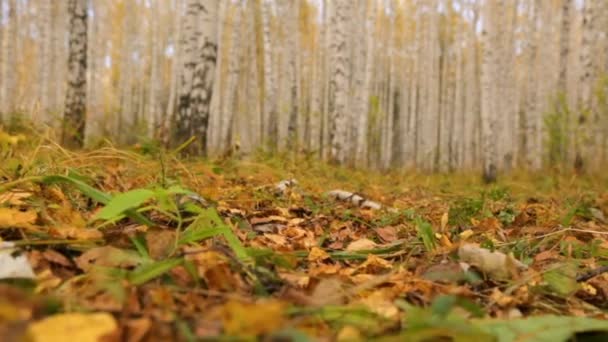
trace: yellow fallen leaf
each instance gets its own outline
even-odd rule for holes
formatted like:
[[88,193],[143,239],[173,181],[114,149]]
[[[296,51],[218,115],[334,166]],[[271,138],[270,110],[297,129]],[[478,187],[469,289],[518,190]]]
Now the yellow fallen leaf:
[[30,192],[22,191],[11,191],[13,192],[8,192],[0,194],[0,204],[6,204],[14,206],[24,205],[26,203],[22,200],[29,198],[32,194]]
[[346,249],[348,251],[354,251],[369,250],[373,249],[377,247],[377,245],[374,241],[364,238],[357,240],[350,243]]
[[117,332],[118,326],[114,318],[110,314],[104,313],[83,314],[81,313],[66,313],[52,316],[32,324],[28,327],[27,332],[28,340],[36,342],[74,341],[83,342],[99,342],[104,336],[108,336],[113,333]]
[[467,229],[459,234],[461,240],[465,240],[474,235],[474,233],[471,229]]
[[50,230],[52,235],[61,238],[81,240],[93,240],[100,239],[104,236],[99,230],[87,228],[82,227],[82,228],[71,226],[57,226]]
[[0,208],[0,228],[31,228],[37,218],[37,213],[33,211],[25,211],[23,212],[19,210],[10,208]]
[[330,258],[330,255],[326,252],[320,248],[317,247],[313,247],[310,252],[308,256],[308,260],[311,262],[319,262]]
[[336,338],[336,341],[342,342],[343,341],[363,341],[362,335],[358,329],[350,325],[347,325],[342,328],[339,332]]
[[373,312],[387,319],[392,320],[397,320],[399,316],[399,310],[393,302],[393,299],[390,293],[387,290],[383,289],[372,292],[372,293],[358,302],[364,305]]
[[246,303],[232,300],[225,304],[223,313],[224,331],[230,335],[236,335],[257,336],[269,333],[277,330],[284,325],[285,313],[286,305],[276,300],[266,300],[255,303]]
[[367,273],[375,274],[383,271],[387,269],[391,269],[394,265],[390,262],[376,255],[371,254],[367,256],[367,260],[357,267],[357,268]]

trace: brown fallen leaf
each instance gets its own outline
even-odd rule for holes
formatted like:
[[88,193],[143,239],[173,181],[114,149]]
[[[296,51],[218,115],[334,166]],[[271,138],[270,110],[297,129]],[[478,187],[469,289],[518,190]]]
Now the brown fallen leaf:
[[342,281],[335,277],[329,278],[323,278],[316,286],[314,290],[311,295],[310,300],[311,305],[315,306],[336,305],[340,305],[346,303],[346,296],[345,285]]
[[386,226],[388,227],[384,227],[376,228],[375,230],[378,235],[384,242],[389,243],[398,240],[398,228],[393,226]]
[[139,342],[143,340],[150,329],[152,323],[150,319],[143,317],[145,318],[130,319],[125,323],[126,331],[126,342]]
[[146,244],[148,248],[149,253],[152,258],[158,260],[167,256],[171,251],[175,245],[175,241],[176,235],[175,231],[170,230],[166,230],[150,229],[145,233]]

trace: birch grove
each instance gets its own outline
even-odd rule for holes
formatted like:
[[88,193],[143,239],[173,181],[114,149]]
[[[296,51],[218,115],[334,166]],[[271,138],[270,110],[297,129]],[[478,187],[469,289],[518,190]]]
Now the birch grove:
[[154,139],[170,148],[186,143],[186,151],[193,155],[222,155],[237,146],[247,155],[261,149],[276,153],[293,152],[357,167],[382,169],[401,168],[433,172],[477,170],[489,181],[516,168],[535,170],[553,168],[583,172],[601,170],[608,153],[608,4],[598,0],[511,0],[261,0],[224,2],[216,0],[34,1],[0,0],[0,117],[5,128],[20,118],[56,130],[71,147],[107,138],[126,145]]

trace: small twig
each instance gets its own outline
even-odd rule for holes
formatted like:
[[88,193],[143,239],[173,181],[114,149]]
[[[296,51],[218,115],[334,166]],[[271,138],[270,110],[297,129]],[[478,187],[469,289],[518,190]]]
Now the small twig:
[[582,282],[586,281],[603,273],[604,273],[608,272],[608,266],[603,266],[589,271],[578,276],[577,275],[576,281],[578,282]]

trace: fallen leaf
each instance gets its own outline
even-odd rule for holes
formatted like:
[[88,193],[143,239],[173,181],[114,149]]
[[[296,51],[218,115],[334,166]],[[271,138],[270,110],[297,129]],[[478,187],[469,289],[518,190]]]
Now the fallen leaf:
[[69,267],[73,266],[73,263],[66,257],[62,254],[52,249],[47,249],[43,252],[42,253],[42,257],[48,261],[65,267]]
[[143,318],[131,319],[127,321],[125,325],[127,330],[126,331],[126,342],[138,342],[142,341],[150,329],[152,325],[150,318]]
[[95,313],[91,314],[77,313],[67,313],[65,314],[58,314],[33,323],[27,328],[27,335],[30,341],[62,341],[97,342],[118,332],[118,326],[113,316],[107,313]]
[[77,227],[69,225],[65,225],[61,226],[56,226],[49,230],[52,235],[59,238],[81,240],[97,240],[103,238],[103,234],[99,230],[95,229],[81,227]]
[[289,284],[297,288],[301,288],[302,289],[308,287],[308,286],[310,282],[310,276],[303,274],[295,273],[281,272],[278,274],[280,278]]
[[109,246],[105,246],[103,247],[98,247],[90,249],[75,259],[77,266],[84,271],[89,271],[93,266],[110,267],[130,267],[135,266],[140,263],[140,258],[134,253],[130,253],[118,248]]
[[31,228],[35,222],[37,218],[37,213],[31,210],[27,211],[21,211],[16,209],[8,208],[0,208],[0,228]]
[[361,333],[358,329],[353,326],[349,325],[347,325],[342,328],[338,333],[336,337],[336,341],[341,342],[362,341],[363,341],[363,338]]
[[374,241],[364,238],[360,239],[352,242],[347,246],[346,251],[353,251],[370,250],[374,249],[378,246]]
[[541,252],[534,256],[535,263],[536,262],[538,262],[551,259],[555,259],[558,257],[558,253],[556,251],[552,250],[548,250]]
[[391,320],[395,320],[399,318],[399,310],[393,302],[393,296],[386,289],[382,289],[373,292],[369,295],[359,301],[373,312],[387,319]]
[[175,243],[176,235],[175,231],[169,230],[165,230],[151,229],[146,232],[145,237],[146,243],[150,257],[157,260],[161,258],[166,257],[174,247]]
[[398,228],[393,226],[386,226],[388,227],[384,227],[376,228],[375,230],[378,235],[384,242],[388,243],[396,241],[398,238]]
[[310,252],[308,256],[308,260],[311,262],[321,262],[325,260],[330,259],[330,255],[326,252],[320,248],[316,247],[313,247]]
[[223,318],[224,332],[229,335],[233,335],[257,336],[273,332],[283,326],[285,318],[285,313],[286,305],[276,300],[262,300],[255,303],[247,303],[231,300],[223,306]]
[[24,191],[20,191],[16,190],[18,191],[7,192],[0,194],[0,204],[15,206],[20,206],[26,204],[23,200],[28,198],[32,196],[32,193]]
[[497,231],[501,229],[501,224],[499,220],[497,218],[493,217],[488,217],[476,222],[475,227],[475,228],[479,229],[483,231],[489,231],[493,232]]
[[367,257],[366,261],[359,265],[358,269],[360,269],[367,273],[374,274],[381,272],[387,269],[391,269],[394,265],[392,263],[384,259],[383,259],[376,255],[371,254]]
[[316,286],[311,296],[311,305],[315,306],[336,305],[340,305],[345,303],[346,301],[345,285],[342,281],[335,277],[329,278],[322,278],[320,282]]
[[422,274],[422,278],[432,281],[450,283],[456,283],[462,281],[466,278],[465,272],[459,264],[454,262],[445,262],[430,267]]

